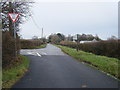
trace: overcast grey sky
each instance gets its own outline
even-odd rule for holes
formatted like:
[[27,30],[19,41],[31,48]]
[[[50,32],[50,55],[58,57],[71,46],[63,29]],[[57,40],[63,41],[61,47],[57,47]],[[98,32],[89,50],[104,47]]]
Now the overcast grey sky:
[[[41,37],[41,29],[43,26],[44,30],[44,36],[48,36],[52,33],[57,33],[59,32],[64,34],[67,35],[69,34],[74,35],[78,33],[80,34],[84,33],[87,34],[91,34],[95,35],[97,34],[100,38],[105,39],[112,36],[113,35],[117,37],[118,37],[118,3],[116,2],[38,2],[34,4],[31,10],[34,21],[30,18],[25,23],[21,25],[21,29],[20,34],[21,32],[22,37],[27,39],[30,38],[35,35],[39,37]],[[35,24],[35,21],[38,26],[38,28]]]

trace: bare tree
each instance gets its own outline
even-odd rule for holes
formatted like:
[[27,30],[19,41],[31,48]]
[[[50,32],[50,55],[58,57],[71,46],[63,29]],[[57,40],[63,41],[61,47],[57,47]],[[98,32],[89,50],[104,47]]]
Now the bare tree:
[[8,13],[20,13],[20,17],[19,17],[17,22],[15,24],[16,28],[15,26],[17,32],[18,30],[19,32],[19,25],[24,22],[25,22],[25,19],[31,15],[29,12],[29,7],[31,7],[31,2],[27,2],[27,0],[24,0],[24,3],[23,0],[18,0],[20,1],[16,0],[1,0],[0,4],[2,11],[0,14],[1,14],[2,20],[2,30],[5,31],[7,30],[10,31],[11,35],[13,34],[13,26],[12,22],[8,16]]

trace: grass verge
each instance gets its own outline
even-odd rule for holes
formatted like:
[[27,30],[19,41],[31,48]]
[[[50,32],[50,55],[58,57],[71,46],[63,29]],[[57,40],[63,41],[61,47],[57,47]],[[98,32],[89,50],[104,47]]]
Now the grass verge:
[[2,84],[2,88],[11,88],[13,84],[14,85],[23,75],[24,77],[25,72],[27,72],[29,65],[29,61],[27,57],[25,56],[20,55],[20,57],[22,61],[19,65],[12,67],[9,69],[3,69],[2,73],[3,71]]
[[45,48],[47,45],[48,44],[43,44],[43,45],[35,47],[37,49],[41,48]]
[[48,45],[47,44],[43,44],[43,45],[31,47],[24,47],[21,49],[37,49],[44,48]]
[[76,49],[71,48],[59,45],[55,45],[58,47],[62,49],[62,51],[73,57],[78,60],[82,62],[84,62],[91,66],[92,66],[99,70],[103,71],[110,74],[111,75],[120,80],[120,74],[118,72],[118,63],[120,63],[120,60],[119,60],[115,58],[110,58],[105,56],[101,56],[90,53],[89,53],[82,51],[78,51],[77,53]]

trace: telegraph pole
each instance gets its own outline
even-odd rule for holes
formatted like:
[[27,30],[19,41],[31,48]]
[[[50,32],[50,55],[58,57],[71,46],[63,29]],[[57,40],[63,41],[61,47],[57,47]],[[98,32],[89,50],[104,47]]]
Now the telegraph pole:
[[41,38],[43,38],[43,27],[42,29]]
[[[16,38],[16,34],[15,23],[13,22],[14,33],[15,45],[15,58],[17,58],[17,51]],[[15,2],[13,2],[14,8],[13,13],[15,13]]]
[[78,34],[77,35],[77,51],[79,51],[79,45]]

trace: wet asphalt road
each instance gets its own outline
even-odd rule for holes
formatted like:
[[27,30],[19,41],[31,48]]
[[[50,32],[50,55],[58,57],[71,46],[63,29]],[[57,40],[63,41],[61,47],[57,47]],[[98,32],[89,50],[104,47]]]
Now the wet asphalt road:
[[118,88],[118,83],[115,79],[110,77],[103,73],[93,68],[83,64],[80,62],[65,54],[58,48],[52,45],[48,44],[46,48],[42,49],[26,50],[21,50],[21,54],[28,56],[30,60],[30,65],[29,70],[23,78],[16,83],[13,87],[14,88]]

